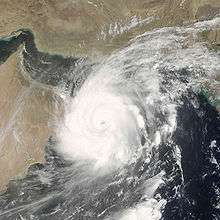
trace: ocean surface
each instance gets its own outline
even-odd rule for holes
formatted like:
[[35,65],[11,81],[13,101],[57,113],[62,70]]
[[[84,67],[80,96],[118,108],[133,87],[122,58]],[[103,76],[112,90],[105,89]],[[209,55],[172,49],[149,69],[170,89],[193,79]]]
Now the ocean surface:
[[147,32],[132,39],[124,46],[94,61],[83,57],[65,57],[39,51],[35,43],[34,32],[28,29],[20,29],[10,37],[2,38],[0,42],[0,60],[3,64],[21,45],[22,50],[19,56],[22,72],[35,86],[51,88],[62,100],[65,107],[63,116],[56,124],[55,134],[49,137],[45,149],[45,162],[31,165],[26,175],[10,181],[5,192],[0,193],[0,219],[67,220],[101,219],[108,220],[189,220],[194,219],[209,220],[220,219],[220,116],[215,104],[219,97],[212,97],[212,92],[220,86],[217,78],[220,72],[220,51],[208,48],[207,44],[199,40],[199,33],[215,28],[220,27],[220,17],[211,20],[198,22],[184,27],[166,27]]

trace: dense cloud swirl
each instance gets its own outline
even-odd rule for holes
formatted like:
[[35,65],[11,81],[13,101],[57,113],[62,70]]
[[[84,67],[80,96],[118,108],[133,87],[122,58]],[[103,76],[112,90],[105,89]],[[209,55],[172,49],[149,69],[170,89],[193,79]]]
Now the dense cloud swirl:
[[[115,72],[104,71],[101,69],[89,77],[74,99],[71,102],[67,109],[67,112],[64,123],[59,134],[62,148],[59,149],[68,157],[75,160],[82,159],[92,161],[95,163],[95,168],[106,166],[109,168],[116,168],[122,164],[125,164],[132,160],[141,148],[141,133],[144,134],[145,124],[144,119],[140,112],[140,109],[138,108],[137,95],[133,95],[127,94],[125,82],[119,87],[118,83],[123,80],[119,76],[113,77],[111,74]],[[133,90],[132,86],[129,90]]]
[[[219,114],[209,102],[210,100],[204,94],[203,88],[207,88],[214,92],[219,84],[216,75],[220,70],[219,54],[209,50],[198,38],[198,34],[214,26],[219,27],[219,18],[208,21],[200,22],[184,27],[168,27],[147,32],[132,39],[126,46],[114,52],[109,56],[101,59],[96,63],[84,68],[84,62],[79,62],[77,71],[71,70],[71,82],[65,91],[60,92],[60,88],[56,90],[64,102],[65,110],[64,116],[56,125],[56,136],[49,139],[45,149],[45,163],[32,165],[26,177],[20,180],[11,182],[8,191],[0,197],[0,219],[81,219],[130,220],[187,219],[208,219],[210,213],[217,212],[215,220],[219,218],[219,193],[218,163],[219,153]],[[74,86],[71,90],[71,96],[67,95],[70,84]],[[69,72],[64,72],[64,76],[69,76]]]

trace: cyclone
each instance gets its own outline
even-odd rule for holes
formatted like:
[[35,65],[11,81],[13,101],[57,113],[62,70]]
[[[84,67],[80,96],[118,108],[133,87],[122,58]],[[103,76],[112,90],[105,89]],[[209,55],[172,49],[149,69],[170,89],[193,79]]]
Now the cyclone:
[[[139,92],[137,88],[132,87],[131,83],[128,85],[123,76],[116,75],[114,70],[110,71],[106,70],[106,68],[102,68],[95,71],[87,80],[71,102],[67,106],[65,118],[63,124],[60,129],[59,135],[60,143],[60,151],[66,155],[66,157],[75,160],[86,160],[94,163],[94,168],[102,168],[110,170],[132,162],[138,155],[143,147],[141,143],[141,139],[146,138],[145,123],[145,119],[140,110],[141,104],[138,96]],[[130,87],[128,94],[128,86]]]
[[[183,27],[167,27],[146,32],[130,40],[127,45],[102,58],[88,67],[86,63],[74,59],[70,60],[71,66],[61,79],[62,86],[57,85],[53,90],[63,102],[65,108],[62,117],[55,123],[56,129],[54,137],[50,137],[45,147],[45,163],[32,165],[24,178],[11,182],[7,191],[0,196],[0,219],[78,219],[131,220],[208,219],[212,215],[214,219],[219,219],[219,157],[220,125],[219,114],[203,89],[208,87],[210,94],[219,88],[218,75],[220,70],[219,53],[209,49],[204,43],[199,41],[199,34],[213,27],[219,27],[220,19],[217,17],[212,20],[197,23]],[[33,60],[23,57],[24,61],[21,65],[30,67]],[[39,83],[41,74],[46,78],[50,76],[39,70]],[[67,84],[64,90],[63,83]],[[69,89],[72,84],[74,89]]]

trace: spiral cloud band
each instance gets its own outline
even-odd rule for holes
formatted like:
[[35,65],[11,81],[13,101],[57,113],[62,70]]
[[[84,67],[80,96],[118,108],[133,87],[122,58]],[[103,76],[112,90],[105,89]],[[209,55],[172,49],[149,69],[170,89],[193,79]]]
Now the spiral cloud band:
[[[101,168],[106,171],[118,168],[125,165],[136,161],[141,155],[147,158],[152,148],[159,145],[161,141],[174,131],[176,123],[176,115],[175,106],[179,104],[174,101],[180,95],[186,91],[193,81],[197,85],[199,80],[203,80],[201,77],[196,79],[196,73],[189,81],[187,86],[183,81],[172,78],[174,74],[168,75],[162,73],[163,70],[170,71],[191,67],[192,69],[199,64],[206,69],[208,60],[215,64],[215,60],[206,52],[202,58],[199,54],[204,53],[204,49],[200,44],[188,45],[188,49],[182,49],[185,43],[183,42],[188,42],[188,29],[179,29],[165,30],[161,29],[150,33],[146,33],[132,40],[126,48],[115,52],[109,57],[94,67],[91,73],[87,78],[81,88],[75,93],[75,97],[66,103],[66,112],[63,122],[58,128],[58,135],[59,143],[58,150],[67,158],[74,161],[83,161],[87,163],[92,163],[95,170]],[[212,64],[209,68],[210,75],[215,71],[216,65]]]
[[125,164],[132,160],[133,156],[140,150],[141,142],[140,131],[144,129],[145,125],[144,119],[138,107],[133,101],[134,96],[128,96],[123,88],[123,83],[120,88],[118,84],[122,80],[120,76],[114,76],[114,71],[111,72],[101,69],[90,76],[72,101],[65,118],[64,124],[60,132],[61,146],[60,150],[68,157],[75,160],[79,159],[84,160],[93,161],[96,168],[105,166],[109,168],[121,166],[121,164]]

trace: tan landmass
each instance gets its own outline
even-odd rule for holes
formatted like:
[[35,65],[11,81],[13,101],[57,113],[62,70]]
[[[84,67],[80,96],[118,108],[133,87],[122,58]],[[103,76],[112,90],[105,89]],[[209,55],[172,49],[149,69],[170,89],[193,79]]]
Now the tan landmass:
[[[108,52],[120,46],[134,35],[156,27],[178,25],[186,24],[198,20],[209,19],[220,13],[220,0],[127,0],[83,0],[71,1],[49,0],[0,0],[0,35],[5,35],[19,28],[25,27],[29,27],[35,32],[38,45],[41,50],[68,55],[78,55],[83,53],[87,54],[96,50],[102,52]],[[140,19],[144,19],[149,17],[153,17],[152,22],[147,22],[139,27],[132,28],[114,38],[102,39],[102,31],[110,29],[110,25],[113,25],[118,22],[125,26],[135,16]]]
[[56,106],[60,103],[54,100],[55,96],[50,90],[37,87],[27,81],[22,75],[17,64],[18,60],[18,56],[15,52],[5,63],[0,66],[0,146],[0,191],[8,183],[9,179],[19,174],[21,175],[25,173],[30,164],[43,161],[44,155],[44,147],[47,142],[49,137],[52,133],[53,125],[56,119],[62,111]]
[[[99,54],[108,53],[121,46],[134,36],[157,27],[189,24],[195,21],[213,18],[215,15],[220,14],[220,0],[87,0],[66,1],[56,0],[0,0],[0,36],[7,35],[11,32],[20,28],[30,28],[35,32],[38,49],[49,52],[75,56],[84,54],[93,56],[97,53]],[[53,132],[53,124],[62,113],[62,102],[53,101],[58,99],[51,89],[45,89],[31,83],[23,77],[19,68],[18,52],[9,58],[5,63],[0,66],[0,183],[0,190],[3,189],[11,178],[24,174],[31,163],[43,161],[43,149],[49,137]],[[220,30],[214,30],[206,33],[202,36],[204,40],[208,40],[216,48],[220,42]],[[111,25],[122,24],[122,30],[120,33],[114,32]],[[130,25],[132,19],[138,19],[142,25]]]

